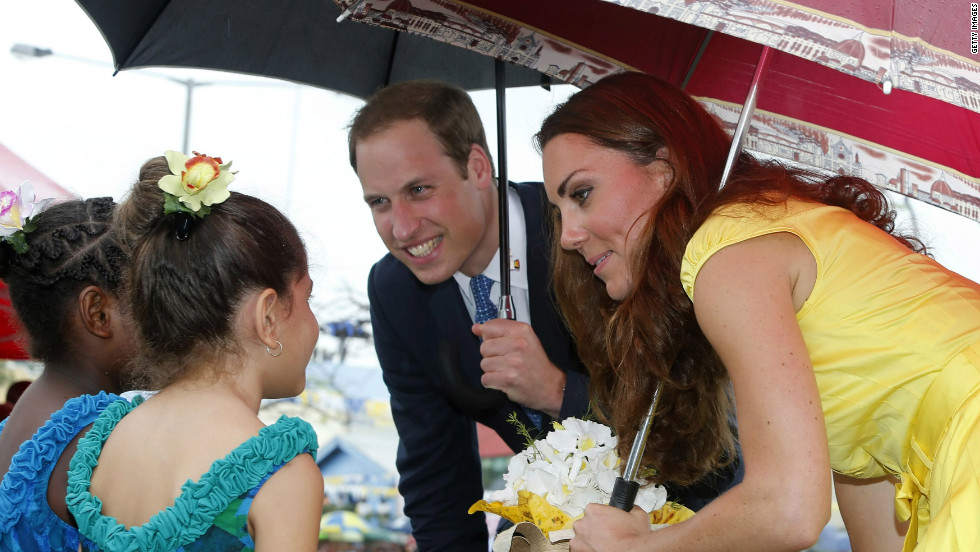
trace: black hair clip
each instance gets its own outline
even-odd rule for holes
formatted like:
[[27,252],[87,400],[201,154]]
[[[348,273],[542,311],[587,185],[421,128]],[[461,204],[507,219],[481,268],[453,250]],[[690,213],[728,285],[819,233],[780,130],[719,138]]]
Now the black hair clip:
[[182,241],[187,239],[191,228],[193,224],[193,217],[191,214],[184,212],[177,212],[176,215],[177,219],[176,224],[175,236],[178,241]]

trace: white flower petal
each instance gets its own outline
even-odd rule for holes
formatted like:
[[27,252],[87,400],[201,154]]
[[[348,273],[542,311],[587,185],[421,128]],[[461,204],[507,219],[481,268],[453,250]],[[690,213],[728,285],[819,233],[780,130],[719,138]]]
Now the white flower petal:
[[164,155],[168,163],[169,168],[172,174],[176,175],[179,181],[180,176],[185,170],[186,164],[190,157],[180,152],[172,150],[167,150]]
[[539,470],[528,475],[526,485],[526,490],[541,496],[547,496],[549,493],[557,490],[560,491],[560,484],[559,479],[550,474]]
[[516,505],[518,497],[516,490],[508,486],[503,489],[491,492],[489,496],[489,502],[499,501],[505,505]]
[[191,196],[183,196],[179,197],[180,202],[188,206],[192,211],[197,212],[201,207],[201,200],[195,195]]
[[639,489],[635,500],[635,504],[648,512],[656,511],[666,503],[666,488],[660,485],[647,485]]
[[570,453],[577,450],[578,442],[578,437],[574,432],[558,430],[550,432],[546,437],[545,441],[555,449],[563,452]]
[[26,218],[34,217],[39,214],[52,205],[56,198],[47,198],[40,201],[31,204],[29,214],[24,217]]
[[158,180],[158,187],[167,193],[176,196],[180,196],[183,192],[183,190],[180,177],[176,175],[167,175]]
[[36,197],[33,188],[33,186],[30,181],[25,181],[18,187],[18,197],[24,206],[25,205],[34,201]]
[[227,188],[227,184],[223,187],[212,188],[217,181],[216,181],[209,184],[202,194],[201,202],[206,205],[220,204],[230,197],[230,192]]

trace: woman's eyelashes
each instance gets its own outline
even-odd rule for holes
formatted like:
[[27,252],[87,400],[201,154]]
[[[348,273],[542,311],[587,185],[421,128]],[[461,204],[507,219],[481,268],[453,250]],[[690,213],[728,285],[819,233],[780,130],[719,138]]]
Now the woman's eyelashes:
[[583,186],[576,189],[569,194],[569,198],[575,201],[579,206],[583,206],[587,200],[592,190],[592,186]]

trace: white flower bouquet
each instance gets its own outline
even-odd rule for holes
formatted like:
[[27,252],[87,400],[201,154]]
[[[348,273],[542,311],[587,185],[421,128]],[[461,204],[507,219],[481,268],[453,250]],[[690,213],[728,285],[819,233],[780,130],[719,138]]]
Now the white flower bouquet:
[[[491,494],[488,501],[480,500],[469,509],[470,513],[481,511],[494,513],[517,524],[532,522],[552,543],[570,538],[572,522],[582,517],[585,506],[590,503],[608,504],[616,479],[620,474],[621,461],[616,452],[617,439],[606,425],[575,418],[568,418],[560,423],[554,423],[554,429],[544,439],[532,441],[526,449],[512,458],[505,475],[506,487]],[[641,486],[634,503],[650,514],[652,526],[674,523],[690,518],[693,513],[688,508],[666,501],[666,491],[662,486],[640,482]]]

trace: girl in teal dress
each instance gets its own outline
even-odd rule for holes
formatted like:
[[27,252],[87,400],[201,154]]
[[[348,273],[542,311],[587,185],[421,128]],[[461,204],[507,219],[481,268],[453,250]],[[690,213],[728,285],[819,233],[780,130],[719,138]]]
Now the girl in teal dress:
[[32,230],[11,233],[0,245],[0,276],[8,287],[12,305],[22,325],[32,359],[44,364],[43,372],[25,391],[10,416],[0,426],[0,466],[4,469],[0,486],[0,552],[78,550],[79,536],[65,505],[68,462],[72,455],[78,435],[107,405],[119,399],[114,393],[124,390],[124,369],[133,352],[128,310],[120,302],[122,279],[128,259],[110,230],[114,204],[111,198],[64,201],[37,215],[37,209],[23,209],[34,198],[27,185],[21,187],[22,198],[0,193],[0,224],[12,224],[10,217],[16,206],[19,215],[31,220],[23,226]]
[[308,303],[312,290],[305,248],[295,228],[276,208],[256,198],[226,190],[234,176],[221,160],[196,153],[191,157],[173,151],[145,163],[135,184],[116,215],[117,231],[133,258],[128,280],[139,345],[134,374],[141,388],[158,391],[152,398],[114,404],[106,409],[80,443],[69,470],[68,505],[83,535],[82,550],[126,551],[219,550],[316,550],[323,495],[323,479],[313,459],[318,441],[310,425],[300,419],[284,417],[267,427],[256,416],[262,399],[295,396],[305,388],[305,370],[320,330]]

